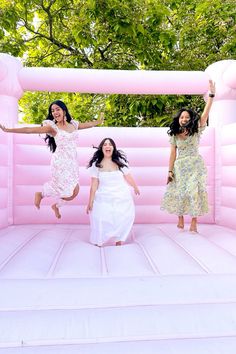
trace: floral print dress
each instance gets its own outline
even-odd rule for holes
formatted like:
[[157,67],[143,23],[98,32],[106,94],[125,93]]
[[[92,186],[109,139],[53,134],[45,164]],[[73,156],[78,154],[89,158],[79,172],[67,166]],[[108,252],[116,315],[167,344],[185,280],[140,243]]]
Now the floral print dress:
[[195,217],[202,215],[208,212],[208,199],[206,185],[207,171],[202,158],[198,151],[200,136],[205,127],[200,127],[198,132],[192,136],[188,136],[184,140],[176,136],[171,136],[170,141],[171,144],[176,146],[178,151],[178,155],[175,161],[173,170],[174,174],[174,180],[168,184],[164,197],[161,203],[161,209],[173,214],[180,216],[185,215],[189,215]]
[[54,138],[57,146],[56,151],[52,154],[51,165],[51,181],[47,182],[43,185],[42,193],[44,197],[48,197],[63,198],[71,196],[79,180],[79,175],[77,157],[77,147],[78,127],[79,123],[76,121],[70,121],[76,129],[72,132],[68,132],[60,129],[57,126],[53,121],[49,120],[44,120],[43,125],[50,124],[57,133]]

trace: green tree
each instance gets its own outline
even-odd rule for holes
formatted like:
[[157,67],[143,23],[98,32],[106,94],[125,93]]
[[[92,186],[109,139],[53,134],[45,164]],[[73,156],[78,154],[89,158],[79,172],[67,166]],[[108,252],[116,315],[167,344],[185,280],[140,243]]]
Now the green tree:
[[[44,0],[2,0],[0,11],[0,52],[4,52],[20,57],[24,64],[28,66],[91,68],[100,69],[148,70],[203,70],[210,64],[218,60],[235,57],[235,0],[199,0]],[[95,116],[101,108],[106,110],[106,125],[156,126],[169,124],[170,117],[177,108],[190,105],[202,107],[202,99],[198,97],[178,96],[119,95],[61,94],[36,92],[25,94],[19,103],[27,121],[40,122],[45,115],[48,104],[55,98],[61,98],[68,104],[73,115],[83,121]]]

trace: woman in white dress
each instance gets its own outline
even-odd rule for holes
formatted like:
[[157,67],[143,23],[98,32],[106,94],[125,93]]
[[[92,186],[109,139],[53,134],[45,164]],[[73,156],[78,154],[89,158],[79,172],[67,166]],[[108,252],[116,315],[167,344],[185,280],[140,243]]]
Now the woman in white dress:
[[133,187],[135,195],[141,194],[132,176],[128,167],[128,162],[124,153],[117,149],[114,141],[110,138],[106,138],[102,140],[88,165],[91,178],[91,184],[89,200],[86,213],[90,213],[91,230],[90,241],[97,246],[101,246],[113,237],[116,241],[116,245],[120,245],[127,239],[133,224],[135,216],[135,210],[132,195],[129,186]]
[[16,133],[37,134],[47,134],[45,139],[52,153],[51,166],[51,180],[47,182],[42,186],[42,190],[35,193],[35,205],[39,210],[41,202],[44,197],[51,197],[55,199],[55,202],[51,207],[57,218],[61,218],[60,208],[65,202],[73,200],[79,194],[79,177],[77,157],[77,146],[78,130],[90,128],[102,123],[103,121],[103,113],[101,112],[99,120],[80,123],[72,118],[65,103],[59,100],[56,100],[50,104],[47,118],[43,121],[42,126],[34,127],[11,128],[7,128],[0,124],[0,129],[6,132]]

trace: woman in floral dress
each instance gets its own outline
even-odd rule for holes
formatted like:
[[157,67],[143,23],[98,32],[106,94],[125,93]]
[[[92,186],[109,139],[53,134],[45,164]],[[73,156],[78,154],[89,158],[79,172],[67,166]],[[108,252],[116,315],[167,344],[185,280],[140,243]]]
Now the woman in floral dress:
[[207,171],[203,160],[198,151],[200,137],[206,126],[206,124],[215,94],[215,85],[210,79],[209,84],[209,92],[208,99],[201,117],[198,116],[197,113],[190,109],[181,109],[174,118],[169,130],[171,148],[169,162],[169,168],[167,180],[168,186],[161,204],[161,209],[178,216],[178,222],[177,227],[184,230],[184,215],[191,215],[190,231],[197,233],[197,217],[208,212],[208,201],[206,187],[206,183]]
[[134,204],[131,192],[129,186],[133,187],[135,194],[140,194],[139,190],[129,170],[127,160],[124,154],[116,148],[115,142],[110,138],[104,138],[89,163],[89,170],[91,178],[91,184],[89,200],[86,213],[90,213],[91,231],[90,242],[100,247],[110,239],[114,238],[118,247],[127,238],[133,225],[135,214]]
[[103,118],[103,114],[102,112],[99,120],[92,121],[83,123],[73,120],[65,104],[62,101],[58,100],[51,103],[49,107],[47,119],[43,122],[42,126],[36,127],[7,128],[0,124],[0,129],[6,132],[16,133],[39,134],[47,133],[45,140],[53,153],[51,161],[51,180],[43,185],[42,190],[35,193],[35,205],[39,210],[41,201],[45,197],[54,197],[55,203],[51,206],[57,218],[61,218],[60,207],[67,201],[73,200],[79,194],[79,179],[77,157],[77,146],[76,142],[78,135],[78,130],[90,128],[102,123]]

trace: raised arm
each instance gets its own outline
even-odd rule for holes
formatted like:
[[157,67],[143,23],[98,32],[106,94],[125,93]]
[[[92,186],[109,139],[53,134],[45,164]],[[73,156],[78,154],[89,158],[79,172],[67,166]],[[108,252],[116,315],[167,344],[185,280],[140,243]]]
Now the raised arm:
[[207,102],[204,109],[200,119],[200,125],[201,127],[205,126],[206,123],[208,118],[209,114],[213,101],[215,94],[215,82],[214,84],[212,80],[209,80],[209,92]]
[[98,125],[102,125],[104,120],[104,112],[100,112],[99,119],[92,121],[90,121],[82,123],[79,124],[78,129],[85,129],[94,127]]
[[4,125],[0,124],[0,129],[5,132],[10,133],[14,133],[33,134],[40,134],[47,133],[53,136],[57,135],[56,134],[56,131],[49,125],[32,127],[12,128],[6,128]]

